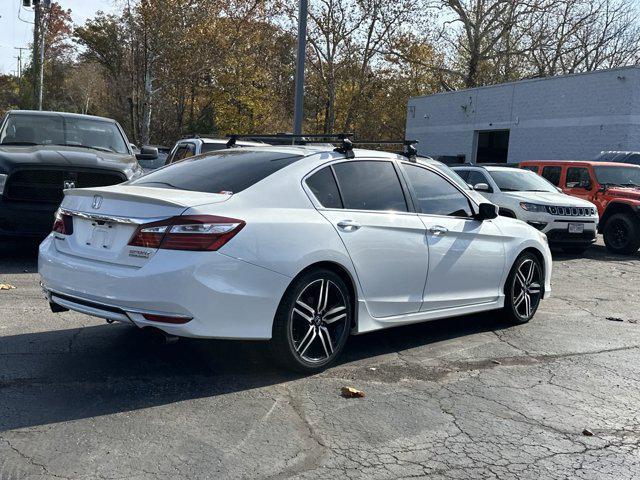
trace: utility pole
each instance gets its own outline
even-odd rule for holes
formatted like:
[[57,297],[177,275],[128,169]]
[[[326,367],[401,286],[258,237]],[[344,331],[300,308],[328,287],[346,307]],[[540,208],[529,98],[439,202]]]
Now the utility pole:
[[298,135],[302,134],[302,129],[304,110],[304,81],[305,71],[306,49],[307,26],[308,6],[308,0],[299,0],[298,36],[297,51],[297,62],[296,69],[295,92],[294,115],[294,134]]
[[42,110],[43,102],[44,61],[45,40],[46,30],[46,14],[51,5],[51,0],[33,0],[34,16],[33,66],[34,91],[38,110]]
[[18,50],[18,54],[15,58],[17,59],[17,74],[20,79],[22,75],[22,51],[24,50],[28,50],[28,48],[26,47],[14,47],[14,49]]

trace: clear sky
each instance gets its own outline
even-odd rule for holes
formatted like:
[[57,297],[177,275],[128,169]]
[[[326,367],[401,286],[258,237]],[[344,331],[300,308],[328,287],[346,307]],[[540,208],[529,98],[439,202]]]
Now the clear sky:
[[[22,8],[22,0],[0,0],[0,73],[11,73],[15,71],[17,66],[17,57],[18,51],[13,47],[28,47],[31,41],[33,24],[24,22],[33,22],[33,8]],[[86,19],[92,17],[98,11],[114,12],[119,10],[118,6],[119,0],[54,0],[66,9],[71,9],[74,22],[82,25]],[[23,61],[27,59],[28,52],[23,50]]]

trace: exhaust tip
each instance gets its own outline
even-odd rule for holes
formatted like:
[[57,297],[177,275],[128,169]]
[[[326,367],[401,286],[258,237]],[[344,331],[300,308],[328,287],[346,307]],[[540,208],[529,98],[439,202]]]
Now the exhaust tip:
[[177,343],[180,339],[180,337],[173,335],[168,334],[165,332],[155,327],[146,327],[142,329],[148,337],[151,343],[158,346],[165,346]]

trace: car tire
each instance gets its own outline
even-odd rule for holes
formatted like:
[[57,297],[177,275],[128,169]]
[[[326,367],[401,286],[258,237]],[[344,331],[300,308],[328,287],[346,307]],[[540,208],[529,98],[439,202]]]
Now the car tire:
[[284,294],[277,311],[274,321],[271,348],[274,359],[285,368],[308,374],[321,371],[335,362],[344,348],[351,329],[353,314],[353,301],[348,287],[344,280],[333,271],[319,268],[304,273],[295,279]]
[[611,216],[607,221],[603,229],[603,236],[606,247],[610,252],[618,254],[634,254],[640,247],[640,226],[638,220],[627,214],[619,213]]
[[540,261],[537,256],[529,252],[525,252],[519,256],[512,267],[506,282],[504,290],[505,296],[505,303],[502,311],[504,320],[516,324],[523,324],[529,322],[536,312],[543,294],[544,282],[544,272]]
[[588,247],[584,247],[580,246],[581,247],[562,247],[562,251],[567,254],[574,255],[581,255],[583,254],[587,251]]

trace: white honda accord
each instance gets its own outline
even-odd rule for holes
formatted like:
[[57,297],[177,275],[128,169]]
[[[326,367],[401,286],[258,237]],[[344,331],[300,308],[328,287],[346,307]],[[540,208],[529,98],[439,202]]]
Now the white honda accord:
[[118,186],[67,191],[51,233],[40,246],[39,267],[43,287],[54,311],[72,310],[113,321],[160,329],[168,334],[187,337],[270,340],[276,358],[286,366],[311,373],[331,364],[343,349],[349,335],[418,322],[498,309],[510,322],[523,323],[533,318],[541,299],[550,294],[551,258],[544,234],[516,219],[497,217],[497,208],[467,187],[456,175],[439,162],[374,151],[305,147],[264,147],[231,149],[191,158]]

